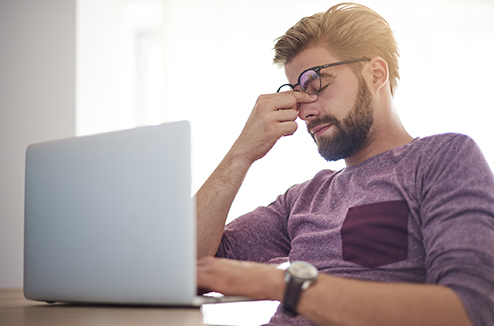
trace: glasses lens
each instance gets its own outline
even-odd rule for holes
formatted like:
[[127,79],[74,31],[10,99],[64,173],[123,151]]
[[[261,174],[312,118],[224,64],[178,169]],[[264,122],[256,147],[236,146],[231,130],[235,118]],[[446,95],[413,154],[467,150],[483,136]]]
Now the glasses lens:
[[318,93],[320,89],[321,83],[319,75],[313,70],[308,70],[300,76],[299,83],[300,81],[300,87],[307,93],[312,95]]
[[282,85],[278,90],[278,92],[282,92],[293,91],[293,88],[288,84],[284,84],[286,85]]

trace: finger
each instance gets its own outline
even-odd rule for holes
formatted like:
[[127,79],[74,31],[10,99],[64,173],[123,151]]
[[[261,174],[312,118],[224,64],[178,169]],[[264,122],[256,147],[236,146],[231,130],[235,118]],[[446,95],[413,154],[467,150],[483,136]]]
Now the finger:
[[264,108],[268,110],[275,111],[282,109],[286,109],[295,108],[297,102],[304,101],[311,101],[309,94],[292,91],[293,92],[286,92],[270,94],[267,94],[259,96],[256,102],[256,106]]
[[281,123],[281,125],[283,136],[287,136],[292,135],[294,134],[298,127],[298,125],[295,121],[291,121],[289,122],[285,122]]
[[270,111],[278,111],[281,109],[288,109],[293,107],[296,103],[296,98],[288,93],[278,93],[272,94],[262,95],[258,98],[256,102],[255,109],[269,112]]
[[291,91],[291,92],[277,93],[284,95],[277,98],[278,102],[278,110],[282,110],[291,109],[298,110],[299,103],[310,103],[316,101],[319,97],[316,95],[310,95],[304,92]]
[[277,112],[273,114],[275,114],[275,120],[280,122],[291,121],[295,121],[298,116],[298,113],[295,107],[290,109],[281,109]]
[[298,104],[299,103],[308,103],[316,101],[318,98],[318,94],[310,95],[304,92],[298,92],[294,91],[292,95],[296,98]]

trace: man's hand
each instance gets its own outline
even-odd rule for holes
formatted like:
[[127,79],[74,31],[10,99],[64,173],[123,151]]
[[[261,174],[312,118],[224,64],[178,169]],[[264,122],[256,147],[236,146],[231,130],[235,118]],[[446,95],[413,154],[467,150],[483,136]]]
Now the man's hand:
[[255,263],[208,257],[199,260],[197,264],[197,276],[198,288],[203,292],[209,292],[213,291],[228,295],[237,295],[250,297],[263,300],[281,300],[284,290],[285,285],[284,280],[284,272],[275,268],[275,266]]
[[[471,326],[466,310],[453,290],[444,286],[428,284],[394,283],[383,283],[340,278],[335,277],[321,273],[316,283],[302,293],[297,309],[299,314],[322,325],[376,325],[380,326],[395,325],[445,325],[450,326],[454,325]],[[197,275],[198,287],[205,290],[218,292],[228,295],[248,296],[257,299],[282,301],[285,289],[284,276],[284,271],[278,270],[273,266],[262,264],[209,257],[205,257],[197,262]]]
[[317,100],[317,95],[311,96],[305,93],[293,91],[260,96],[241,134],[220,164],[196,194],[197,230],[197,248],[198,258],[215,255],[219,246],[230,207],[251,165],[257,160],[263,157],[274,145],[280,137],[293,134],[297,128],[296,120],[298,113],[298,109],[301,103],[310,103]]
[[272,148],[279,138],[284,136],[291,135],[297,130],[297,124],[295,121],[298,115],[298,108],[301,103],[309,103],[317,100],[317,95],[311,95],[301,92],[292,91],[265,95],[259,97],[241,134],[231,149],[240,156],[246,159],[250,164],[266,155],[268,151]]

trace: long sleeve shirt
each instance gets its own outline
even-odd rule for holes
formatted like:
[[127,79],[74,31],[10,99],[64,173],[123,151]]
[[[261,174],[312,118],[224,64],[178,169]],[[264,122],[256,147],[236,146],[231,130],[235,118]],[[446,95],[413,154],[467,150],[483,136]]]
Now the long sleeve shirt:
[[[456,134],[446,134],[417,139],[406,145],[381,153],[355,166],[348,167],[340,171],[322,170],[312,180],[293,186],[266,207],[261,207],[238,218],[226,226],[217,256],[240,260],[270,263],[301,260],[313,264],[321,272],[340,277],[383,282],[427,283],[444,285],[455,291],[464,305],[474,325],[491,325],[494,321],[494,176],[477,145],[468,137]],[[268,325],[313,325],[303,317],[289,318],[279,310]]]

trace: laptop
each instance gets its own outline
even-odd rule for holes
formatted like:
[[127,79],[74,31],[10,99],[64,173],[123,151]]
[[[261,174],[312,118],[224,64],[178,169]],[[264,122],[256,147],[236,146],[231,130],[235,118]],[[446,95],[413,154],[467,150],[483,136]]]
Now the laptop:
[[250,298],[216,296],[212,297],[197,296],[196,279],[196,232],[194,202],[191,196],[191,182],[190,125],[186,120],[97,135],[66,139],[30,145],[26,152],[25,203],[24,295],[28,299],[41,301],[102,304],[196,306],[206,303],[242,301]]

